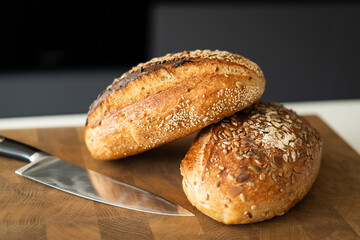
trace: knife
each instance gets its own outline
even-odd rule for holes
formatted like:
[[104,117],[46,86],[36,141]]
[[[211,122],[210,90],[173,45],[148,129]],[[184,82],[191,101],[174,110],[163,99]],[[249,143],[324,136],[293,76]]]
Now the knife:
[[63,191],[88,199],[111,205],[128,209],[157,214],[180,216],[195,216],[185,209],[159,196],[139,188],[110,178],[94,171],[85,169],[62,160],[56,157],[28,145],[0,136],[0,156],[9,157],[28,162],[28,164],[15,171],[17,174]]

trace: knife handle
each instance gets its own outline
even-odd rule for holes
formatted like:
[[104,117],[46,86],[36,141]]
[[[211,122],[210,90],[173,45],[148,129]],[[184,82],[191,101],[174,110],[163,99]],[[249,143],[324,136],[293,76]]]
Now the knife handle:
[[13,158],[27,162],[31,162],[30,158],[33,154],[40,151],[40,150],[37,149],[33,147],[5,137],[0,135],[0,156],[3,156]]

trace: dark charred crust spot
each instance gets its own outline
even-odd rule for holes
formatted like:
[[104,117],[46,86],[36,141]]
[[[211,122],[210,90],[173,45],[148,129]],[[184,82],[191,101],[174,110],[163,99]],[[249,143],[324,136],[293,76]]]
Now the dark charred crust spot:
[[190,62],[192,62],[188,59],[182,59],[178,60],[173,63],[173,67],[175,68],[179,67],[184,64]]
[[136,71],[131,74],[130,74],[122,79],[122,80],[118,82],[119,84],[114,85],[114,90],[111,92],[113,92],[117,91],[121,89],[125,86],[130,82],[134,80],[144,73],[144,70],[142,69],[137,71]]
[[159,66],[159,68],[164,69],[166,71],[167,71],[168,74],[172,76],[171,71],[167,68],[163,66]]
[[135,80],[144,74],[146,74],[152,71],[159,70],[157,69],[163,68],[168,72],[170,71],[166,68],[158,64],[155,64],[148,67],[141,67],[137,70],[130,73],[118,81],[113,83],[110,87],[110,88],[103,90],[101,93],[91,106],[90,105],[88,116],[89,117],[94,110],[99,106],[104,99],[112,94],[126,86],[128,83]]

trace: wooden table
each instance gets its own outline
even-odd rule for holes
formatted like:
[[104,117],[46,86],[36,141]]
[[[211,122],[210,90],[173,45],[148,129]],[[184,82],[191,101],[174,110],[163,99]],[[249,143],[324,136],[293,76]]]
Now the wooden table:
[[137,186],[162,196],[194,213],[196,217],[179,217],[151,214],[128,210],[99,203],[68,194],[17,175],[13,172],[25,163],[0,157],[0,239],[165,239],[360,239],[360,156],[318,117],[308,116],[309,120],[320,132],[324,140],[322,164],[319,175],[309,194],[291,210],[283,216],[257,224],[226,226],[207,217],[190,205],[182,190],[179,165],[191,143],[194,135],[179,140],[148,152],[126,159],[108,162],[102,162],[92,159],[83,142],[83,128],[62,128],[11,130],[1,130],[0,134],[27,143],[75,164],[100,172],[114,178]]

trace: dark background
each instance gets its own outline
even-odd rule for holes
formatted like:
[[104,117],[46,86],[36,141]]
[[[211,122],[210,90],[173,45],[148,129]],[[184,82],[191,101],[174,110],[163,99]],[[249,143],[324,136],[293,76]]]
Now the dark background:
[[117,77],[139,63],[170,52],[199,49],[219,49],[237,53],[253,60],[263,69],[267,82],[266,91],[261,99],[281,102],[344,99],[360,98],[360,80],[358,75],[360,50],[360,5],[353,2],[334,2],[322,3],[300,2],[291,4],[280,2],[178,1],[171,3],[161,1],[113,2],[106,1],[67,3],[63,1],[12,1],[4,5],[0,5],[0,117],[7,117],[78,113],[85,113],[89,106],[99,93]]

